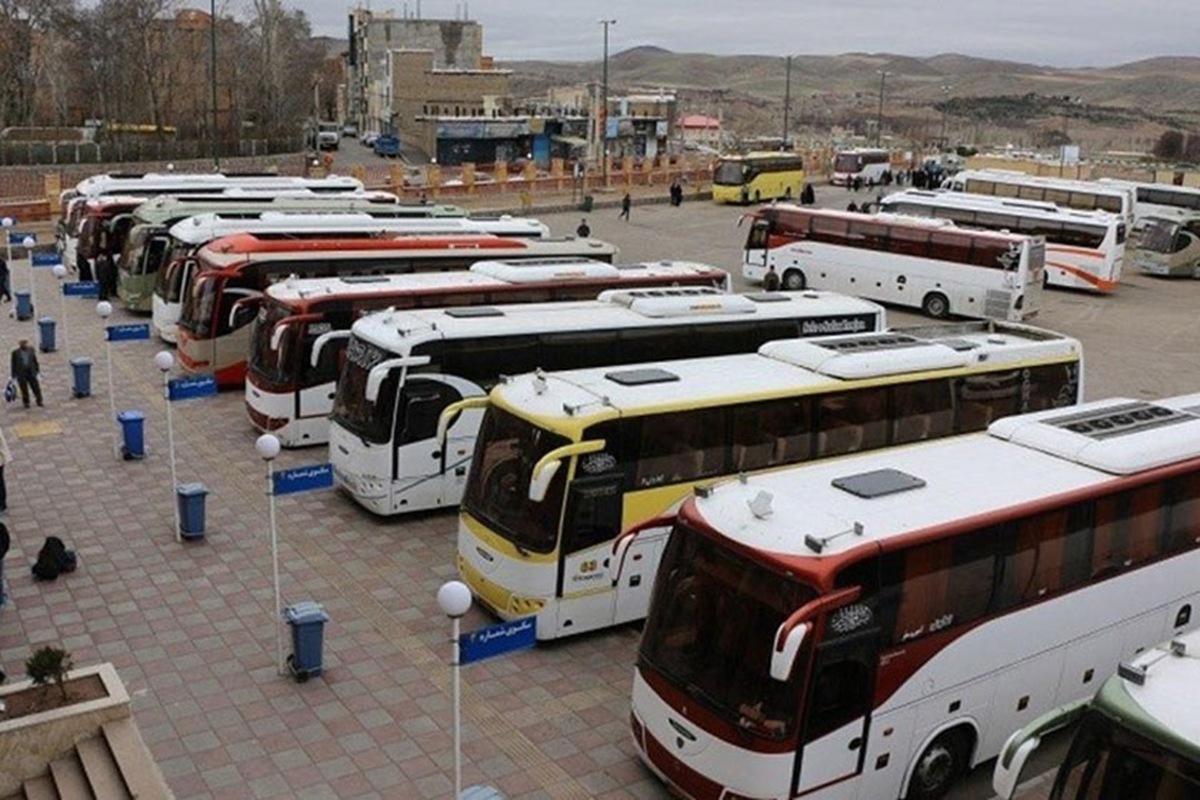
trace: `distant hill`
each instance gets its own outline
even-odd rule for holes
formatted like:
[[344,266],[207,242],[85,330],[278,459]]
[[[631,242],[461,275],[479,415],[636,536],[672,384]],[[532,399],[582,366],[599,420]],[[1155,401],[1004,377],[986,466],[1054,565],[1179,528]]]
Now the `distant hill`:
[[[1092,150],[1150,150],[1164,130],[1200,131],[1200,57],[1158,57],[1107,68],[1065,69],[946,53],[924,58],[882,53],[848,53],[834,56],[794,56],[791,63],[789,117],[792,136],[822,138],[836,125],[867,135],[877,115],[882,71],[886,71],[884,129],[897,144],[923,144],[940,137],[944,123],[948,141],[1035,147],[1072,141]],[[613,54],[608,61],[610,94],[634,88],[665,88],[677,91],[681,112],[699,112],[721,117],[728,131],[740,136],[780,135],[786,75],[784,58],[764,56],[726,56],[674,52],[646,45]],[[555,87],[576,86],[600,80],[601,62],[510,61],[498,65],[513,71],[513,94],[519,98],[536,97]]]

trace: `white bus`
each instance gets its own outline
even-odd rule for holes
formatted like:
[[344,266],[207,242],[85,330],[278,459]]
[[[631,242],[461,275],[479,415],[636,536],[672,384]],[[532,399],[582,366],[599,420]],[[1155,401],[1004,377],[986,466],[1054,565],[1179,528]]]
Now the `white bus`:
[[884,173],[890,171],[890,151],[880,148],[854,148],[835,152],[831,181],[832,185],[850,186],[857,178],[864,186],[881,183]]
[[992,782],[997,795],[1005,800],[1014,797],[1024,764],[1046,734],[1068,726],[1078,726],[1069,750],[1050,791],[1049,800],[1089,800],[1096,797],[1117,800],[1184,800],[1200,797],[1200,691],[1200,632],[1194,630],[1173,638],[1119,666],[1118,673],[1108,678],[1092,698],[1060,706],[1010,736],[996,761]]
[[907,190],[884,197],[881,207],[884,212],[948,219],[960,227],[1004,231],[1043,237],[1046,243],[1043,284],[1106,293],[1116,291],[1123,270],[1127,227],[1120,217],[1101,211],[1079,211],[1063,208],[1050,203],[939,191]]
[[461,576],[484,606],[505,620],[536,614],[538,639],[554,639],[643,618],[673,513],[694,487],[727,477],[979,430],[1000,415],[1072,404],[1080,397],[1081,351],[1078,341],[1050,332],[1010,323],[972,322],[871,334],[771,342],[751,354],[521,376],[493,389],[481,425],[460,516],[458,562]]
[[1155,212],[1142,217],[1142,229],[1136,243],[1132,258],[1135,268],[1144,273],[1162,277],[1183,277],[1200,278],[1200,211],[1174,209]]
[[[483,261],[472,264],[468,270],[432,273],[304,279],[290,278],[266,287],[251,336],[249,360],[245,384],[246,407],[253,424],[261,430],[273,432],[285,448],[326,443],[337,380],[354,321],[375,311],[595,299],[602,292],[614,288],[671,289],[689,285],[727,291],[730,276],[720,268],[686,262],[653,262],[616,265],[587,259],[554,258],[523,261]],[[449,335],[467,333],[453,323]]]
[[918,307],[935,319],[955,315],[1022,321],[1037,315],[1043,278],[1044,241],[1019,234],[966,230],[944,220],[931,220],[891,214],[870,215],[851,212],[814,209],[790,205],[776,205],[754,212],[745,248],[743,274],[748,281],[761,282],[768,270],[774,270],[784,288],[797,289],[812,287],[866,297],[877,301]]
[[1136,195],[1135,223],[1139,228],[1142,219],[1153,214],[1170,213],[1176,211],[1186,211],[1200,213],[1200,187],[1102,178],[1097,182],[1103,185],[1117,186],[1132,190]]
[[1049,709],[1091,694],[1118,662],[1194,626],[1193,609],[1200,601],[1200,394],[1154,402],[1114,399],[997,420],[985,432],[866,454],[726,483],[696,493],[682,507],[661,560],[637,659],[630,711],[633,735],[640,758],[681,796],[699,799],[804,797],[816,800],[939,799],[967,769],[996,755],[1011,732]]
[[183,302],[191,288],[192,272],[185,260],[204,245],[221,238],[243,233],[257,234],[266,238],[294,240],[300,249],[305,238],[329,238],[336,233],[344,236],[382,234],[423,236],[487,234],[497,236],[540,239],[548,237],[549,228],[537,219],[506,216],[481,218],[392,216],[385,205],[381,215],[363,207],[348,213],[266,212],[251,215],[211,213],[197,215],[175,223],[168,231],[170,242],[161,263],[167,267],[157,270],[151,306],[153,326],[163,341],[174,343],[178,341],[177,326]]
[[[883,309],[867,301],[819,292],[729,295],[684,288],[676,290],[623,290],[604,293],[594,301],[373,314],[355,323],[338,385],[330,426],[330,455],[337,484],[362,506],[379,515],[389,515],[460,504],[487,391],[503,377],[530,371],[638,362],[653,357],[713,356],[751,351],[768,340],[839,331],[875,331],[884,325]],[[449,407],[454,409],[442,436],[438,436],[439,414]]]
[[1018,171],[995,169],[962,170],[943,181],[942,188],[958,192],[1052,203],[1061,207],[1084,211],[1103,211],[1119,216],[1128,227],[1133,227],[1137,214],[1136,194],[1132,188],[1114,183],[1031,175]]

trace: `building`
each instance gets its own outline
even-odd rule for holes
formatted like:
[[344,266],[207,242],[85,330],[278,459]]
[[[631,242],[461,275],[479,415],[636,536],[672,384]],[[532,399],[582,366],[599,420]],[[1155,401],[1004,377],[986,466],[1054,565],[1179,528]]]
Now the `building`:
[[701,114],[686,114],[679,117],[676,122],[677,134],[685,149],[695,149],[701,147],[708,147],[716,150],[720,150],[722,129],[721,120]]

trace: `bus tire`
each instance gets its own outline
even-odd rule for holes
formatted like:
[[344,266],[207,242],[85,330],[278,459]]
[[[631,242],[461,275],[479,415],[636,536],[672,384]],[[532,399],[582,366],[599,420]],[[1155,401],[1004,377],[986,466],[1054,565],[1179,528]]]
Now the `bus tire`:
[[807,285],[806,276],[800,269],[789,269],[784,272],[781,282],[781,287],[786,290],[797,291],[805,289]]
[[788,186],[785,190],[785,199],[790,201],[793,197],[792,187]]
[[761,203],[761,195],[760,191],[756,190],[754,196],[754,202],[757,204]]
[[940,800],[954,784],[966,771],[969,754],[969,740],[961,729],[952,729],[938,736],[924,751],[914,766],[905,800]]
[[948,317],[950,312],[950,305],[946,296],[937,292],[931,292],[925,296],[922,305],[922,309],[927,315],[936,319],[944,319]]

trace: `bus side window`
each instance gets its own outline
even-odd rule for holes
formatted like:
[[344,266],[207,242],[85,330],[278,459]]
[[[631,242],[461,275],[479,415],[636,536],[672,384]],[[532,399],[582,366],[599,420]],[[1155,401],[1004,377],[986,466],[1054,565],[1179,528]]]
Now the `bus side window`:
[[1169,521],[1165,527],[1162,547],[1163,553],[1172,553],[1194,548],[1200,540],[1200,473],[1193,473],[1172,479],[1168,485],[1168,499],[1170,503]]
[[898,384],[892,388],[894,409],[892,439],[893,444],[901,444],[949,435],[953,430],[953,402],[950,382],[946,379],[909,384]]
[[1138,489],[1101,498],[1095,503],[1095,519],[1092,576],[1104,576],[1156,556],[1157,543],[1163,522],[1161,506],[1163,487],[1159,484],[1153,484]]
[[958,432],[971,432],[983,430],[994,420],[1018,412],[1020,400],[1020,372],[1009,372],[1005,373],[970,376],[958,380],[957,397],[959,408]]

